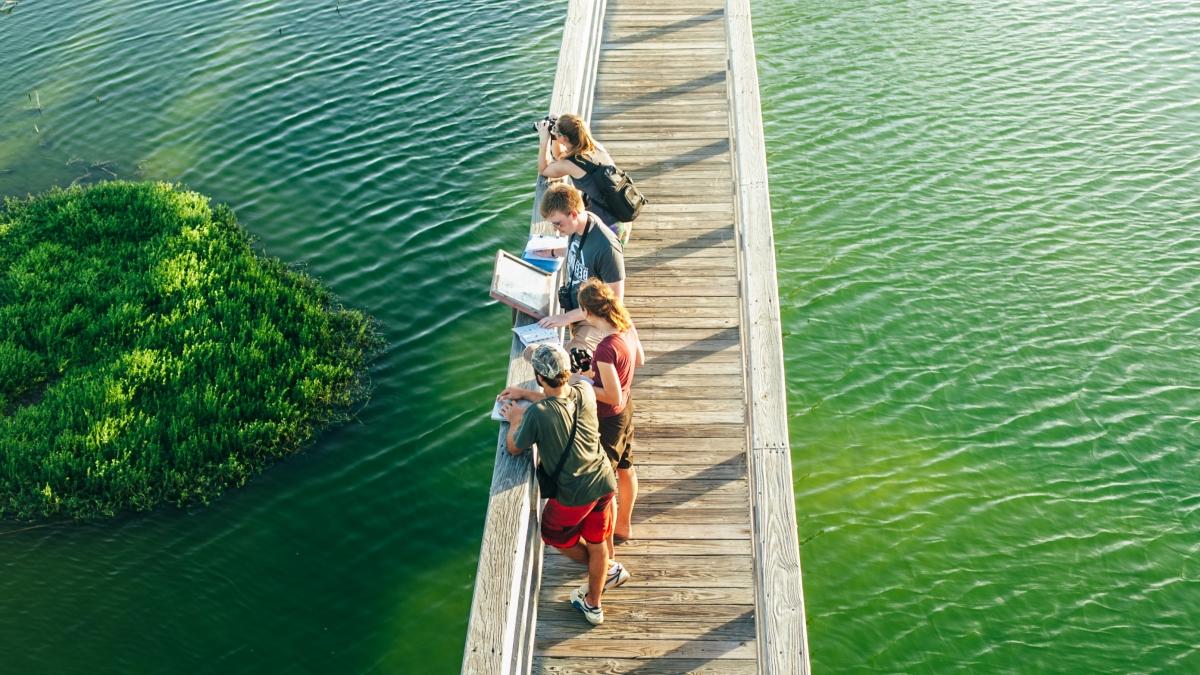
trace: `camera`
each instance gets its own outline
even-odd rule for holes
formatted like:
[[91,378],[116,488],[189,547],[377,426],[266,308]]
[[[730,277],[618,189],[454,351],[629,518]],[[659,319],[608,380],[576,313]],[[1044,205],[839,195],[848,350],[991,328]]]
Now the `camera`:
[[544,121],[548,122],[551,128],[557,123],[558,117],[557,115],[550,114],[541,119],[534,122],[533,125],[535,132],[538,130],[538,122]]
[[564,310],[572,307],[572,298],[569,285],[563,285],[558,288],[557,292],[557,296],[560,308]]
[[591,370],[592,355],[588,350],[581,348],[570,348],[569,355],[571,366],[571,372],[575,373],[582,372],[587,372]]

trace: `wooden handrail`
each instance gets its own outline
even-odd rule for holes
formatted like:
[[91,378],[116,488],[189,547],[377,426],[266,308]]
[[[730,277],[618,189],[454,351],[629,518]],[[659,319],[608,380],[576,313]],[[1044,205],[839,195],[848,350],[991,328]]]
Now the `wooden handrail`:
[[778,290],[759,87],[748,0],[726,0],[731,125],[734,153],[735,204],[741,280],[742,318],[748,416],[748,469],[753,508],[751,525],[756,563],[755,593],[759,673],[792,673],[806,675],[810,672],[790,451],[786,415],[787,393],[784,374]]
[[[538,527],[539,501],[530,452],[517,457],[509,455],[504,444],[509,425],[501,424],[462,665],[464,675],[512,675],[528,673],[531,667],[537,596],[541,581],[542,544]],[[569,0],[550,109],[554,113],[574,112],[585,119],[590,119],[606,0]],[[530,366],[521,356],[522,345],[514,335],[510,348],[507,380],[508,385],[526,383],[534,377]],[[550,229],[540,215],[539,203],[547,182],[539,177],[534,195],[530,234],[549,233]],[[519,313],[513,318],[519,324],[529,323],[531,318]]]

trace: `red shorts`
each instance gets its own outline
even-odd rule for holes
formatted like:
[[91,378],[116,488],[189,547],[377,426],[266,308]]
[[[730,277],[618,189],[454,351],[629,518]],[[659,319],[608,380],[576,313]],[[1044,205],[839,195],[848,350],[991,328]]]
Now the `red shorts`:
[[549,499],[542,512],[541,535],[545,544],[558,548],[573,548],[582,536],[585,541],[593,544],[604,542],[612,534],[615,519],[612,504],[614,493],[610,493],[593,502],[578,506],[564,506],[555,499]]

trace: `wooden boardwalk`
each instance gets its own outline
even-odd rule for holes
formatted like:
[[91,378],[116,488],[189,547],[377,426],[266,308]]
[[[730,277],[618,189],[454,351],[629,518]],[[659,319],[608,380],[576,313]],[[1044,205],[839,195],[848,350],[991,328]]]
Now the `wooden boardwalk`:
[[[634,380],[635,460],[640,481],[633,539],[617,547],[616,557],[632,572],[631,581],[604,595],[605,624],[592,627],[568,603],[568,594],[587,578],[583,567],[548,551],[527,582],[510,587],[515,625],[496,634],[516,634],[510,655],[495,672],[580,673],[808,673],[788,444],[777,297],[757,84],[746,0],[610,0],[595,4],[573,0],[564,43],[587,34],[586,16],[597,22],[589,46],[580,50],[584,85],[556,88],[556,113],[572,109],[590,118],[593,133],[650,198],[626,247],[626,301],[641,335],[648,359]],[[485,672],[487,655],[474,607],[463,672]],[[521,530],[529,556],[541,551],[531,533],[536,521]],[[485,573],[493,518],[490,514],[479,571]],[[560,60],[559,79],[570,78],[573,64]],[[518,367],[510,369],[510,381],[522,378]],[[534,508],[529,497],[518,508]],[[520,645],[522,632],[533,644]]]

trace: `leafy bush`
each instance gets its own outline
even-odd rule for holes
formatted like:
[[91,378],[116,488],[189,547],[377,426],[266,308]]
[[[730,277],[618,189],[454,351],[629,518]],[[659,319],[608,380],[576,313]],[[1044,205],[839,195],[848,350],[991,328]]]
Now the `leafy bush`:
[[360,312],[344,309],[314,279],[254,253],[248,236],[227,207],[211,207],[206,197],[167,184],[110,182],[6,202],[0,214],[0,517],[91,519],[162,504],[207,503],[227,487],[239,485],[271,463],[302,448],[323,427],[344,419],[350,406],[366,397],[364,374],[368,360],[382,345],[375,323]]

